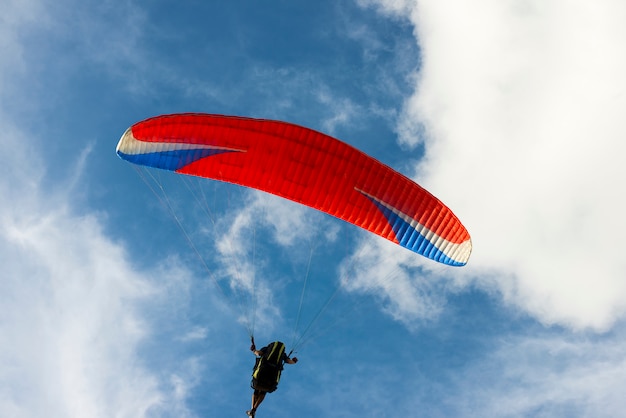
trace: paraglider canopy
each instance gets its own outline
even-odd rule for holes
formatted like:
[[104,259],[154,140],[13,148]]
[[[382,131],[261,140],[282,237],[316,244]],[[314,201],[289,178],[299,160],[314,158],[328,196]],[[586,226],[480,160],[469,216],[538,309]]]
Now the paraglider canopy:
[[412,180],[353,147],[334,138],[316,131],[286,122],[209,114],[174,114],[154,117],[137,123],[128,129],[121,138],[117,147],[117,154],[122,158],[133,163],[236,184],[268,192],[322,211],[385,238],[428,258],[452,266],[463,266],[468,262],[472,247],[469,233],[448,207]]

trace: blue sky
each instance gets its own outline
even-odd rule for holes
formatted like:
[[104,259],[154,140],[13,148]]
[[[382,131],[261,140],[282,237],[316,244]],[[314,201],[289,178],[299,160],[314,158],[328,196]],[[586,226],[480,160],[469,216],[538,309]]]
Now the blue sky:
[[[434,1],[398,0],[169,2],[0,0],[0,168],[0,417],[234,417],[243,415],[250,402],[249,380],[253,359],[237,299],[228,291],[230,279],[243,286],[254,278],[258,299],[254,330],[259,345],[276,338],[292,343],[303,281],[308,277],[300,324],[301,330],[337,289],[337,296],[317,320],[295,366],[287,366],[279,390],[268,397],[256,416],[293,417],[499,416],[614,417],[626,410],[623,389],[626,385],[626,265],[623,260],[626,196],[622,189],[626,101],[626,6],[620,1]],[[127,126],[157,114],[189,111],[242,115],[290,121],[334,135],[412,177],[449,205],[471,232],[475,249],[466,268],[447,268],[298,205],[233,186],[203,184],[214,222],[202,215],[180,179],[152,172],[167,189],[180,219],[207,263],[206,267],[137,171],[115,155],[115,145]]]

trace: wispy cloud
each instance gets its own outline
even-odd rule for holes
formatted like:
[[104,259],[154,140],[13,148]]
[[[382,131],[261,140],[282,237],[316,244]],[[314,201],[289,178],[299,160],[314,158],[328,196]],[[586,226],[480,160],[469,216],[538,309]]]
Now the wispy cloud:
[[395,319],[401,321],[409,328],[414,328],[425,323],[437,319],[445,305],[445,299],[443,295],[442,283],[432,280],[430,271],[421,269],[422,262],[415,254],[388,241],[377,237],[370,237],[359,244],[354,253],[343,261],[340,269],[344,288],[348,291],[372,295],[382,303],[383,309]]
[[[2,176],[0,188],[13,198],[0,204],[0,249],[3,267],[0,296],[3,308],[0,314],[0,334],[4,343],[0,349],[0,393],[0,414],[4,416],[143,416],[153,407],[168,402],[169,394],[160,388],[159,379],[144,367],[138,357],[138,351],[143,341],[151,331],[151,325],[142,317],[141,306],[149,299],[159,297],[160,291],[149,278],[133,268],[123,247],[113,242],[104,235],[99,219],[89,214],[78,213],[66,200],[48,195],[37,187],[37,177]],[[24,160],[22,164],[26,167],[30,161]],[[9,141],[3,137],[3,147]],[[2,162],[9,156],[3,153]]]
[[[33,123],[21,127],[16,115],[25,109],[33,112],[54,102],[55,92],[49,91],[48,102],[30,99],[41,94],[38,88],[44,80],[38,77],[44,71],[54,71],[71,64],[66,59],[80,65],[82,55],[67,54],[42,65],[40,60],[45,58],[47,41],[62,40],[67,29],[59,20],[68,3],[58,3],[50,10],[40,1],[4,1],[0,30],[0,122],[2,126],[0,162],[0,258],[3,268],[0,274],[0,337],[0,415],[15,417],[55,416],[74,417],[145,416],[156,408],[168,415],[176,403],[176,397],[163,383],[161,376],[152,373],[140,356],[140,350],[154,329],[143,308],[147,301],[163,297],[163,288],[151,277],[160,271],[138,272],[124,247],[106,236],[101,218],[78,207],[75,197],[81,194],[81,180],[89,147],[74,160],[68,159],[67,166],[73,167],[72,175],[54,184],[47,178],[48,168],[41,146],[49,137],[42,139],[33,132],[37,130]],[[164,264],[160,273],[176,274],[176,270]],[[68,80],[61,76],[60,84]],[[79,43],[84,37],[74,39]]]
[[[227,277],[230,282],[230,288],[234,290],[233,302],[240,298],[243,302],[241,309],[252,311],[244,312],[248,322],[256,321],[259,326],[271,331],[275,325],[280,314],[273,295],[280,286],[279,282],[285,279],[277,276],[276,267],[268,269],[266,257],[271,257],[275,262],[278,254],[255,254],[258,243],[267,240],[269,231],[269,239],[285,249],[308,248],[315,237],[322,235],[326,241],[331,242],[336,239],[338,227],[324,220],[323,216],[306,207],[261,192],[251,191],[247,196],[242,207],[228,209],[230,213],[222,219],[222,225],[217,227],[215,232],[218,237],[217,247],[224,270],[219,277]],[[291,255],[292,260],[302,256],[302,251],[296,251]]]
[[626,363],[623,357],[625,343],[622,337],[609,336],[588,338],[583,336],[539,335],[531,337],[523,335],[502,339],[489,355],[469,367],[458,375],[455,386],[448,392],[451,405],[455,405],[455,416],[500,416],[504,417],[529,416],[591,416],[606,417],[619,416],[626,404],[619,390],[626,381]]

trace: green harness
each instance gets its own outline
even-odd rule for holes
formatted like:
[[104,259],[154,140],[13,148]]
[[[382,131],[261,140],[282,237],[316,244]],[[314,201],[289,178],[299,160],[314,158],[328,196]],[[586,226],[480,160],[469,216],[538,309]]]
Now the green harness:
[[252,381],[251,386],[255,389],[270,393],[276,390],[280,379],[283,368],[283,358],[285,351],[285,344],[279,341],[275,341],[268,345],[264,351],[264,354],[256,360],[252,375]]

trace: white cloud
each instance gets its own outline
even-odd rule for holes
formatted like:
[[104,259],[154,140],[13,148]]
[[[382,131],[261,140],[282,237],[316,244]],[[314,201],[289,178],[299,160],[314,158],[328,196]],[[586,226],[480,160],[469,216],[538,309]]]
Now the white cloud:
[[300,245],[304,242],[308,242],[321,232],[330,240],[335,239],[339,228],[326,221],[323,215],[299,204],[259,192],[254,194],[254,200],[251,209],[256,213],[261,215],[260,220],[270,226],[274,232],[273,238],[282,246],[287,247],[289,246]]
[[414,8],[416,4],[416,0],[357,0],[357,3],[364,7],[377,6],[381,11],[392,15],[396,15],[403,16],[409,14]]
[[623,338],[609,336],[598,339],[589,339],[579,336],[539,336],[533,337],[519,336],[511,339],[503,339],[489,356],[473,364],[457,376],[455,387],[448,392],[450,404],[455,405],[461,416],[491,416],[508,417],[531,416],[583,416],[606,417],[620,416],[626,405],[620,390],[626,382],[626,362],[623,355],[624,345]]
[[[140,351],[152,329],[143,309],[148,300],[159,300],[165,293],[150,276],[185,275],[184,271],[165,265],[146,274],[136,270],[123,246],[106,237],[100,217],[77,209],[73,201],[80,193],[80,177],[88,150],[73,163],[75,176],[55,185],[48,176],[38,137],[19,127],[12,116],[26,103],[30,112],[45,104],[40,101],[29,102],[28,91],[40,81],[35,78],[42,67],[31,62],[42,49],[26,42],[45,33],[47,41],[61,35],[53,30],[60,15],[50,15],[40,1],[3,1],[0,31],[0,124],[2,128],[0,162],[0,260],[2,267],[0,280],[0,416],[13,417],[134,417],[149,416],[157,410],[165,416],[174,410],[183,411],[179,398],[163,382],[161,377],[149,371]],[[64,3],[55,5],[55,11],[64,10]]]
[[[166,286],[171,280],[151,280],[150,275],[161,277],[183,277],[186,273],[172,264],[146,274],[138,272],[131,264],[124,248],[106,237],[100,219],[88,213],[79,213],[69,202],[77,183],[75,178],[54,189],[62,192],[53,194],[42,189],[43,168],[24,135],[4,117],[2,147],[13,152],[0,155],[0,165],[7,170],[0,178],[0,188],[3,198],[0,208],[0,261],[3,266],[0,283],[0,373],[0,415],[15,417],[61,416],[66,417],[129,417],[148,416],[157,409],[164,414],[186,410],[179,395],[165,387],[160,376],[153,374],[141,360],[140,349],[152,330],[142,308],[145,303],[176,295]],[[155,283],[166,283],[164,289]]]
[[[269,238],[283,248],[310,247],[316,236],[323,235],[327,241],[334,241],[338,232],[338,226],[324,220],[322,215],[301,205],[257,191],[251,191],[247,196],[244,203],[241,207],[229,209],[230,214],[224,216],[214,231],[217,237],[216,246],[224,269],[219,277],[228,277],[233,294],[227,296],[235,305],[240,302],[242,314],[241,321],[252,327],[255,320],[259,327],[271,330],[280,314],[273,298],[274,293],[281,287],[280,283],[281,277],[276,277],[275,267],[269,274],[265,269],[267,261],[259,248],[256,255],[257,245],[265,239],[268,228],[270,233]],[[300,253],[292,255],[294,258],[301,257]],[[277,257],[277,253],[265,256]]]
[[317,93],[317,98],[332,114],[322,122],[323,129],[325,133],[332,134],[335,132],[338,126],[349,125],[362,111],[359,106],[355,104],[350,100],[346,98],[339,98],[333,97],[326,89],[320,89]]
[[[428,2],[378,2],[388,13],[406,13],[414,24],[424,61],[415,86],[415,94],[407,101],[399,129],[403,143],[414,145],[423,142],[427,154],[418,169],[418,180],[453,209],[473,236],[474,252],[467,267],[454,272],[454,276],[470,278],[481,286],[498,289],[509,303],[516,305],[548,324],[556,323],[575,328],[608,329],[626,310],[626,264],[622,260],[622,237],[626,232],[626,196],[619,181],[626,177],[626,166],[619,161],[624,150],[626,95],[625,5],[619,1],[586,2],[552,1],[525,2],[486,0],[475,2],[450,1]],[[423,125],[427,135],[418,136]]]
[[[318,416],[341,416],[356,412],[366,416],[403,416],[419,411],[423,417],[620,417],[626,404],[623,394],[626,377],[625,342],[621,325],[615,335],[566,334],[532,327],[527,328],[525,332],[481,339],[479,352],[472,349],[476,341],[472,332],[464,333],[460,338],[468,337],[468,344],[450,352],[445,347],[445,343],[426,360],[415,358],[420,345],[434,342],[423,334],[412,340],[416,347],[395,353],[395,360],[377,358],[375,347],[389,347],[389,341],[367,344],[369,354],[360,353],[352,347],[340,347],[327,368],[315,369],[315,380],[287,389],[295,392],[293,396],[298,399],[309,389],[305,385],[316,387],[319,394],[313,405],[303,404],[313,410],[321,409]],[[323,354],[307,353],[307,361],[314,362]],[[342,367],[333,367],[337,358],[348,362]],[[295,369],[289,371],[288,379],[294,374],[311,372]],[[299,367],[316,367],[303,362]],[[462,352],[466,349],[472,350],[473,356]],[[444,327],[438,327],[439,331],[446,332]],[[429,360],[437,363],[426,364]]]
[[340,275],[345,289],[349,291],[369,294],[375,296],[383,305],[385,311],[395,319],[401,321],[409,328],[413,328],[419,324],[436,319],[442,311],[445,302],[438,287],[442,284],[434,281],[422,271],[420,266],[422,262],[411,252],[400,247],[396,244],[378,237],[374,237],[361,242],[353,255],[342,262]]
[[23,59],[24,49],[20,41],[23,27],[33,24],[43,25],[46,21],[43,4],[37,0],[4,0],[1,5],[4,12],[0,29],[0,51],[2,51],[0,58],[0,69],[2,69],[2,73],[0,77],[0,94],[2,94],[10,84],[7,79],[8,77],[24,71],[25,67],[25,63]]

